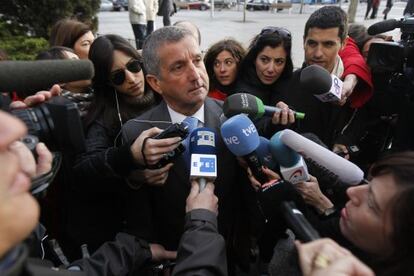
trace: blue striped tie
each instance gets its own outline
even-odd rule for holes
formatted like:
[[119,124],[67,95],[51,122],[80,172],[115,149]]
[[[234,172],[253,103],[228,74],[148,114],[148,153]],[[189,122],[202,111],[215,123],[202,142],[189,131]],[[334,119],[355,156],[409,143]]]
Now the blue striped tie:
[[188,116],[190,117],[186,117],[183,121],[184,124],[185,122],[188,126],[189,135],[186,138],[183,142],[183,143],[186,148],[185,152],[184,153],[184,159],[188,169],[190,166],[191,158],[191,154],[189,149],[190,145],[190,137],[193,130],[197,128],[198,124],[198,119],[194,117]]

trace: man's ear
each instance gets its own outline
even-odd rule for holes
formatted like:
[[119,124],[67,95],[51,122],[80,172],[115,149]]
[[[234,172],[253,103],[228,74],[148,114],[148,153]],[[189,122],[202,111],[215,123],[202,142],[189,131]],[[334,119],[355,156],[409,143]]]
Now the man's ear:
[[161,95],[162,95],[162,91],[160,87],[159,82],[160,82],[156,76],[149,74],[147,74],[146,77],[147,82],[151,87],[154,91]]

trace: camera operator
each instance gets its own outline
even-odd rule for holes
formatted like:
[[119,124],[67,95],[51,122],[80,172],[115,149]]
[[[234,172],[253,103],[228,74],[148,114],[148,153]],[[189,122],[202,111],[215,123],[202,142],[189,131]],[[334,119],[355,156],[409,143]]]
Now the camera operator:
[[[118,234],[115,242],[107,242],[92,256],[75,262],[69,266],[68,270],[53,268],[50,263],[44,260],[29,259],[26,246],[21,243],[29,234],[36,225],[39,214],[39,206],[32,196],[27,192],[30,185],[29,176],[34,176],[50,169],[51,155],[45,146],[40,144],[36,147],[39,157],[37,165],[27,149],[15,142],[26,133],[26,128],[19,120],[5,113],[0,110],[0,176],[0,236],[0,275],[126,275],[133,267],[141,265],[151,260],[170,259],[175,258],[175,253],[163,250],[159,245],[149,245],[144,241],[123,233]],[[187,202],[186,230],[181,241],[178,256],[177,274],[225,275],[226,267],[223,238],[217,234],[216,218],[217,214],[217,199],[214,195],[214,187],[210,182],[204,191],[199,193],[197,183],[193,183]]]

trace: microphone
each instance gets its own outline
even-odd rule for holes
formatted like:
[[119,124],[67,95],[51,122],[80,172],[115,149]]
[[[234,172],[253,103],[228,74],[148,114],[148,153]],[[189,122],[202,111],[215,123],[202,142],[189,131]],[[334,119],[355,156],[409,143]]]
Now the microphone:
[[[225,99],[223,106],[223,111],[224,115],[228,118],[238,114],[246,114],[251,120],[258,119],[264,116],[272,117],[275,112],[280,112],[281,110],[280,108],[268,106],[264,105],[261,99],[253,95],[246,93],[238,93],[230,96]],[[306,115],[303,113],[294,111],[295,119],[303,119]]]
[[280,171],[282,175],[285,180],[295,184],[306,181],[310,179],[306,163],[300,155],[296,152],[287,146],[280,140],[281,131],[272,136],[269,146],[273,157],[279,162],[280,166]]
[[193,180],[198,180],[200,192],[205,188],[207,180],[214,181],[217,176],[217,168],[216,145],[216,134],[212,129],[203,127],[195,129],[190,135],[189,148],[191,154],[190,173],[190,178]]
[[319,234],[309,222],[305,217],[301,211],[297,208],[295,203],[291,201],[282,202],[281,206],[283,214],[288,226],[289,226],[298,238],[300,240],[304,242],[308,242],[316,240],[320,238]]
[[249,118],[243,114],[239,114],[230,118],[221,125],[221,134],[226,145],[231,152],[236,156],[243,157],[245,161],[246,161],[254,176],[261,184],[268,182],[268,177],[264,173],[262,169],[262,164],[256,150],[259,147],[260,141],[259,135],[255,126]]
[[268,139],[264,137],[260,136],[259,135],[260,143],[256,151],[262,164],[268,168],[274,171],[278,170],[279,168],[279,164],[278,164],[276,159],[274,159],[271,153],[270,148],[270,143]]
[[35,92],[42,90],[49,89],[52,85],[62,83],[74,81],[91,79],[94,75],[94,68],[92,62],[88,60],[41,60],[37,61],[6,61],[0,62],[0,91],[5,92]]
[[300,82],[302,88],[306,91],[311,93],[322,102],[328,102],[339,101],[341,98],[343,82],[339,78],[334,75],[331,75],[327,70],[322,67],[318,65],[310,65],[305,68],[301,71]]
[[[281,142],[293,150],[302,155],[305,159],[309,160],[313,163],[318,165],[318,168],[328,172],[336,177],[343,182],[349,184],[360,184],[364,179],[364,173],[359,167],[329,150],[308,139],[289,129],[286,129],[275,134],[275,135],[279,135]],[[272,142],[273,136],[271,140]]]
[[306,205],[301,195],[297,192],[292,183],[282,180],[280,180],[261,190],[258,194],[258,202],[265,218],[271,222],[273,232],[278,232],[285,233],[286,228],[290,228],[301,241],[310,241],[319,238],[319,234],[308,221],[301,211],[308,212]]
[[393,30],[400,27],[400,21],[399,21],[395,19],[387,19],[389,20],[384,20],[376,23],[370,26],[367,30],[368,34],[371,35],[375,35]]

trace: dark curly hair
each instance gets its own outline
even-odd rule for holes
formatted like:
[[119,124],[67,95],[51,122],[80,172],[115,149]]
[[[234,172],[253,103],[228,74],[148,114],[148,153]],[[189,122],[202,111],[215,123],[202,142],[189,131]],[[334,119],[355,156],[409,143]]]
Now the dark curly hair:
[[236,61],[237,69],[239,69],[239,64],[243,59],[245,55],[245,50],[241,44],[237,41],[231,38],[227,38],[219,41],[214,44],[209,48],[204,57],[204,61],[205,65],[210,81],[210,91],[214,90],[219,84],[214,74],[214,63],[217,57],[220,53],[224,51],[228,51]]

